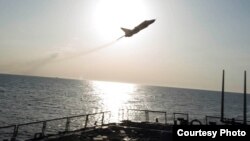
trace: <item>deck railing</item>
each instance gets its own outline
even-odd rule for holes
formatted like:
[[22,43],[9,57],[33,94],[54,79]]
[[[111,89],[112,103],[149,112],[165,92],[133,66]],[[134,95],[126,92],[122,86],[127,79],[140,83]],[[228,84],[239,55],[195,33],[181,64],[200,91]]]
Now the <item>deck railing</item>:
[[[227,118],[223,118],[221,121],[221,117],[217,116],[206,116],[205,119],[205,124],[208,125],[237,125],[237,124],[239,125],[242,124],[240,125],[244,124],[244,120],[243,119]],[[247,122],[246,120],[246,124],[248,124],[249,126],[250,122],[249,119]]]
[[[95,113],[91,114],[79,115],[66,117],[53,119],[34,122],[22,124],[3,126],[5,127],[0,127],[0,140],[6,139],[10,139],[14,141],[18,138],[19,139],[34,139],[46,137],[56,135],[88,129],[92,127],[101,126],[110,123],[111,111],[106,111],[104,112]],[[157,123],[161,123],[166,125],[169,124],[167,120],[167,112],[165,111],[143,110],[135,109],[121,109],[122,115],[122,119],[120,120],[125,120],[129,120],[133,122],[144,122],[148,123],[152,122]],[[190,119],[188,113],[173,113],[173,120],[175,125],[180,125],[178,124],[185,125],[199,124],[208,125],[221,125],[219,124],[226,125],[243,124],[243,120],[225,118],[221,122],[221,117],[217,116],[205,116],[205,123],[200,121],[197,119]],[[249,125],[250,121],[247,121]],[[127,118],[125,119],[125,115]]]
[[85,129],[89,127],[94,127],[100,125],[108,124],[111,113],[110,111],[104,111],[106,112],[101,112],[97,113],[80,115],[65,117],[47,120],[40,121],[21,124],[16,125],[12,125],[1,127],[0,128],[0,140],[7,139],[15,140],[17,138],[23,139],[40,138],[47,136],[49,136],[66,133]]
[[[132,109],[128,109],[126,110],[127,120],[137,121],[146,122],[157,122],[167,124],[167,112],[163,111],[146,110]],[[125,112],[123,108],[122,111],[122,116],[123,114],[122,120],[126,119],[124,118]]]

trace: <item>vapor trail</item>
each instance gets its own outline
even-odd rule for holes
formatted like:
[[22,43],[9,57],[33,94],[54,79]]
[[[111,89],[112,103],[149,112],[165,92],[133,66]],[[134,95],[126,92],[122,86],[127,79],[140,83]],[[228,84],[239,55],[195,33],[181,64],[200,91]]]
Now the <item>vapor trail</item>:
[[[41,69],[45,66],[50,64],[51,63],[57,62],[64,61],[72,59],[79,57],[85,56],[111,46],[115,43],[121,38],[123,37],[123,36],[118,39],[105,44],[101,45],[89,50],[83,51],[65,56],[64,57],[64,52],[63,54],[59,52],[55,52],[48,55],[42,56],[32,60],[26,62],[20,63],[16,63],[5,65],[3,66],[6,66],[2,68],[5,68],[15,70],[19,70],[23,73],[28,74],[26,73],[30,74],[40,70]],[[65,53],[67,53],[66,51]]]
[[27,64],[25,64],[27,68],[25,70],[23,73],[31,73],[35,72],[45,66],[58,57],[58,55],[59,54],[55,53],[53,54],[52,54],[48,56],[41,58],[36,59],[26,63]]
[[124,35],[122,36],[115,40],[117,41],[126,36]]
[[107,48],[111,46],[118,41],[116,40],[111,42],[110,42],[96,47],[92,49],[84,51],[82,51],[76,54],[73,54],[69,56],[64,57],[60,59],[57,59],[57,61],[60,61],[67,60],[79,57],[85,56],[98,51],[102,49]]

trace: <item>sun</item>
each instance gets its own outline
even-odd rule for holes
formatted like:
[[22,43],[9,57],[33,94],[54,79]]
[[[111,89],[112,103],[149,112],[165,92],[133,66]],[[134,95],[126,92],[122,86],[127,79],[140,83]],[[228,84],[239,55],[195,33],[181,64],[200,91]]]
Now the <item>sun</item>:
[[118,38],[124,34],[122,30],[120,30],[121,27],[132,28],[136,25],[140,23],[142,21],[148,18],[151,18],[147,15],[149,15],[149,10],[147,9],[145,0],[100,0],[95,7],[93,13],[93,26],[98,37],[102,39],[103,40],[114,40],[114,38]]

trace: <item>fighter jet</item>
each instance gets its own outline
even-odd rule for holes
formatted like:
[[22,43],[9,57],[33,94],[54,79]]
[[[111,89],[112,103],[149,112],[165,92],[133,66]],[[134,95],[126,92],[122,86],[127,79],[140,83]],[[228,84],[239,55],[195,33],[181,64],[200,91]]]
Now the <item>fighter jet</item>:
[[155,22],[155,19],[151,19],[153,20],[146,20],[137,26],[133,29],[131,30],[132,29],[121,28],[125,33],[124,37],[125,36],[126,37],[130,37],[137,33],[143,29],[147,27],[151,24]]

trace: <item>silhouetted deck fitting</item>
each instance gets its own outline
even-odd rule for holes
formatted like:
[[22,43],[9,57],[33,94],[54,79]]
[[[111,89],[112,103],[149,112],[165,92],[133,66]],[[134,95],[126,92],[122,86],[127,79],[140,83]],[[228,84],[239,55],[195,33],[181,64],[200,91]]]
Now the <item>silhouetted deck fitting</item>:
[[221,100],[221,121],[225,120],[224,119],[224,84],[225,86],[224,82],[225,76],[225,72],[223,69],[222,80],[222,87]]
[[247,100],[246,102],[247,98],[247,94],[246,96],[247,90],[246,91],[247,84],[246,79],[247,75],[245,70],[244,72],[244,97],[243,101],[244,99],[243,110],[243,124],[245,124],[246,126],[247,122]]
[[[246,126],[247,122],[247,94],[246,96],[247,92],[247,75],[245,70],[244,72],[244,89],[243,104],[243,124],[245,124]],[[222,80],[222,85],[221,100],[221,116],[220,118],[221,122],[224,122],[224,89],[225,81],[224,83],[225,77],[225,72],[223,69]],[[230,122],[234,122],[234,118],[233,120]]]
[[136,112],[134,111],[140,112],[144,112],[145,117],[145,121],[148,122],[149,122],[150,117],[149,116],[150,113],[153,113],[164,114],[165,125],[166,123],[167,125],[167,112],[163,111],[148,110],[133,109],[127,109],[127,120],[130,120],[129,115],[130,117],[129,111],[133,111]]
[[[179,120],[179,124],[182,125],[188,125],[189,123],[189,114],[187,113],[173,113],[174,125],[177,125]],[[179,118],[177,117],[180,116]]]

